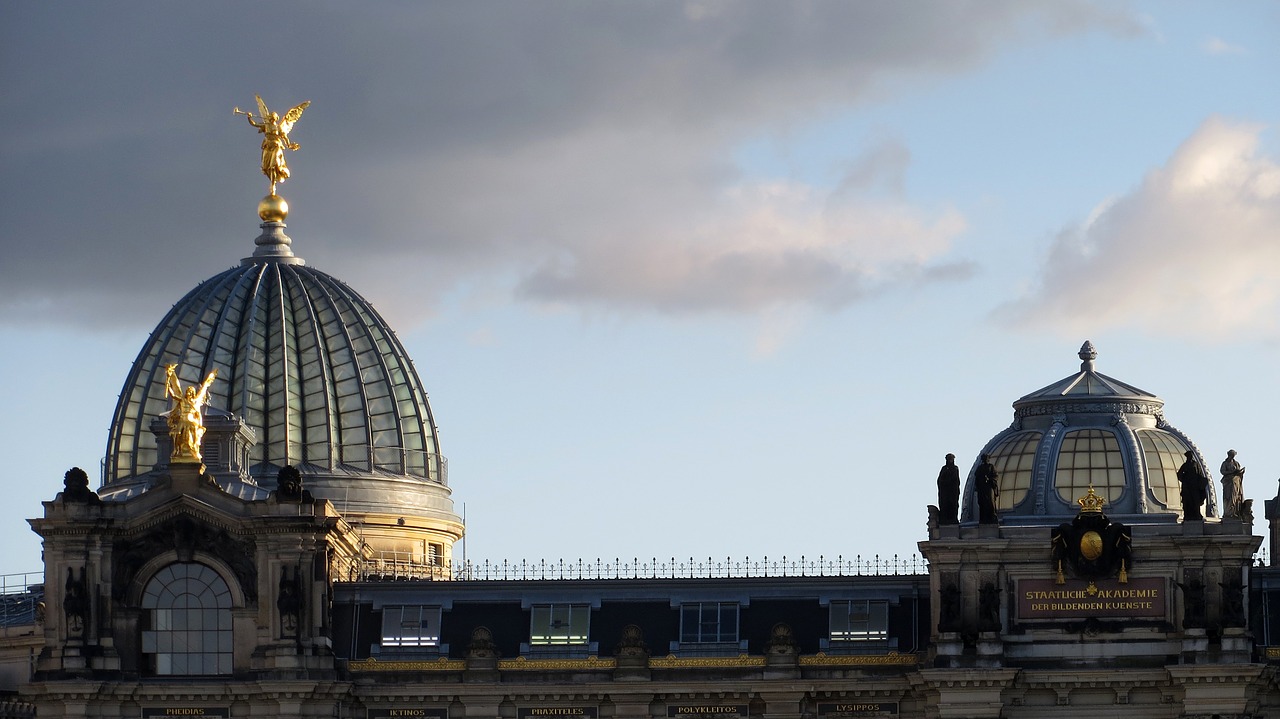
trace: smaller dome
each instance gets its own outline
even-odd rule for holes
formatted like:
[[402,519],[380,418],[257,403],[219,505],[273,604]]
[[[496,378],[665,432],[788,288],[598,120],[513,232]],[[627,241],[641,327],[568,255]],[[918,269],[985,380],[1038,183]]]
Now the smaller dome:
[[[1162,400],[1149,392],[1095,371],[1097,352],[1093,343],[1086,341],[1079,351],[1080,371],[1014,401],[1014,421],[985,445],[981,454],[988,455],[998,474],[1000,522],[1006,524],[1056,524],[1079,512],[1077,500],[1091,488],[1106,501],[1105,510],[1110,516],[1129,516],[1129,521],[1174,521],[1182,515],[1177,470],[1190,450],[1206,476],[1204,459],[1192,441],[1165,420]],[[981,460],[977,459],[969,472],[962,517],[963,521],[977,521],[973,474]],[[1205,516],[1216,516],[1216,501],[1211,491]]]

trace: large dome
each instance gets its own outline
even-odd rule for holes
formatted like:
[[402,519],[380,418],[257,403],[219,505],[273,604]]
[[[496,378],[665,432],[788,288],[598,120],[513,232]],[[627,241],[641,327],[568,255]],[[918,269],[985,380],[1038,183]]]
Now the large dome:
[[[1133,521],[1174,521],[1182,514],[1176,473],[1187,451],[1193,451],[1203,473],[1206,464],[1191,440],[1166,421],[1163,412],[1164,401],[1150,393],[1095,371],[1096,349],[1087,341],[1079,352],[1081,371],[1014,401],[1014,422],[987,442],[981,453],[989,456],[998,473],[1000,522],[1006,524],[1055,524],[1078,513],[1077,500],[1091,487],[1107,500],[1106,513]],[[973,480],[979,459],[968,474],[962,520],[977,521]],[[1205,516],[1216,516],[1216,500],[1210,491]]]
[[[461,535],[461,527],[447,489],[447,472],[424,387],[401,343],[370,303],[337,278],[309,267],[292,253],[282,222],[265,222],[253,256],[199,284],[172,307],[144,345],[125,380],[110,429],[102,497],[120,500],[146,490],[165,463],[151,423],[170,406],[165,387],[165,366],[176,363],[183,384],[197,384],[213,369],[219,373],[209,392],[208,406],[239,416],[255,436],[240,481],[219,481],[229,490],[248,498],[274,488],[276,473],[287,463],[302,471],[306,490],[332,501],[345,516],[367,526],[378,515],[386,515],[386,524],[409,529],[424,523]],[[442,556],[442,548],[411,542],[413,554]]]

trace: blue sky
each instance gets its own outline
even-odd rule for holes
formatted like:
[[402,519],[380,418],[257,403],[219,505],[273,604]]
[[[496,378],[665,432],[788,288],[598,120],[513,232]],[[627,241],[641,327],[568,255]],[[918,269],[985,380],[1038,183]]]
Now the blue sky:
[[1280,462],[1273,454],[1280,326],[1279,8],[1269,3],[740,3],[396,5],[278,4],[273,25],[251,25],[261,6],[53,3],[0,5],[0,337],[0,480],[8,493],[0,573],[39,570],[39,542],[26,526],[74,464],[96,472],[117,392],[145,335],[188,288],[248,255],[256,235],[257,139],[229,110],[260,93],[272,106],[314,101],[295,131],[288,232],[307,263],[347,280],[396,326],[430,393],[456,501],[467,513],[470,559],[885,555],[914,553],[945,453],[967,467],[984,443],[1012,420],[1011,401],[1077,370],[1080,343],[1097,344],[1098,370],[1163,397],[1167,415],[1214,464],[1232,447],[1246,466],[1246,497],[1274,497]]

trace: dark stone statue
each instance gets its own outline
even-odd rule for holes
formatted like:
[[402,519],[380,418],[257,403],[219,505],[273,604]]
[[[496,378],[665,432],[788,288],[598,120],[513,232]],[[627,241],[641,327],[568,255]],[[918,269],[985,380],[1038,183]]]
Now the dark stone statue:
[[295,566],[292,579],[289,575],[288,566],[282,568],[282,573],[278,588],[277,608],[281,616],[282,629],[286,635],[296,635],[299,630],[301,612],[304,604],[304,599],[302,590],[300,568]]
[[1188,574],[1186,583],[1175,583],[1183,590],[1184,598],[1184,607],[1183,626],[1189,628],[1203,628],[1206,623],[1206,608],[1205,585],[1200,576]]
[[67,577],[64,587],[63,608],[67,623],[68,634],[77,637],[83,635],[89,619],[90,604],[85,576],[85,570],[82,566],[78,579],[71,568],[67,568]]
[[1244,591],[1243,584],[1239,576],[1228,576],[1220,585],[1222,593],[1222,599],[1221,620],[1224,627],[1244,627],[1246,623],[1244,604]]
[[1200,469],[1195,457],[1194,452],[1189,450],[1185,454],[1186,460],[1176,473],[1181,486],[1180,494],[1184,516],[1184,520],[1199,520],[1204,518],[1201,509],[1208,496],[1209,480]]
[[980,524],[994,524],[998,522],[997,509],[999,491],[998,480],[998,475],[988,456],[984,454],[980,456],[981,462],[975,473],[975,481],[978,499],[979,519]]
[[64,474],[64,489],[62,493],[62,503],[102,504],[101,500],[96,493],[89,489],[89,479],[86,472],[78,467],[73,467]]
[[940,470],[937,481],[938,489],[939,524],[952,525],[959,523],[958,515],[960,495],[960,482],[959,469],[955,464],[955,455],[948,453],[945,459],[945,464]]
[[982,585],[979,591],[979,631],[999,631],[1001,627],[1000,616],[1000,594],[996,585],[990,581]]
[[959,588],[955,583],[949,582],[944,584],[940,589],[939,624],[938,628],[940,632],[955,632],[960,631],[961,619],[961,593]]

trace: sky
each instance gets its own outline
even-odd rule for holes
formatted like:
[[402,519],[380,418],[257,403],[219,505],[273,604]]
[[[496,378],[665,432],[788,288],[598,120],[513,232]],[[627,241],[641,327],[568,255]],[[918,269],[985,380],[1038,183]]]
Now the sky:
[[1215,466],[1230,448],[1247,468],[1244,493],[1258,503],[1277,494],[1276,408],[1280,392],[1280,5],[1264,2],[688,2],[257,3],[0,2],[0,296],[0,574],[41,571],[39,539],[25,522],[57,494],[71,465],[97,475],[117,394],[148,333],[187,289],[249,256],[267,183],[258,170],[258,136],[231,109],[252,107],[257,93],[274,109],[312,101],[291,135],[288,231],[298,256],[355,287],[395,326],[427,388],[468,538],[455,552],[472,560],[861,558],[916,554],[946,452],[967,469],[987,440],[1010,424],[1014,399],[1078,371],[1081,343],[1098,346],[1097,370],[1162,397],[1166,415]]

